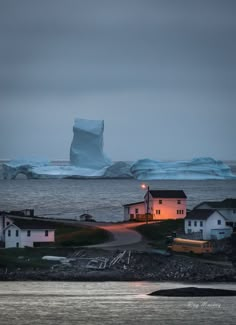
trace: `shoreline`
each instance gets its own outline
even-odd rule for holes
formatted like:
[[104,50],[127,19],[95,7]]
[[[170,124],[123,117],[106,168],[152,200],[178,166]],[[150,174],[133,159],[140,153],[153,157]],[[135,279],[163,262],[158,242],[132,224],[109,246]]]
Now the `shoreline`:
[[[129,251],[121,252],[117,250],[113,251],[86,249],[83,255],[77,258],[71,258],[68,263],[59,263],[51,265],[45,269],[27,268],[29,269],[0,269],[0,281],[82,281],[86,282],[105,281],[139,281],[178,282],[189,283],[236,282],[236,269],[233,265],[217,264],[213,264],[209,261],[200,261],[194,257],[174,255],[168,257],[153,253],[147,252]],[[105,260],[109,261],[105,267],[100,267]],[[95,262],[99,263],[94,268]]]

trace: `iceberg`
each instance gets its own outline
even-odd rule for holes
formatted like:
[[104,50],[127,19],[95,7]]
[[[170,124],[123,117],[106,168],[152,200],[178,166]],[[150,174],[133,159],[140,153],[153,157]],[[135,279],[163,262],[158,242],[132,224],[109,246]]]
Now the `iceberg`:
[[159,180],[163,179],[176,180],[195,180],[218,179],[223,179],[236,178],[236,176],[232,174],[230,167],[225,164],[221,161],[212,159],[214,158],[205,157],[203,158],[197,158],[187,161],[182,161],[164,162],[148,159],[142,159],[135,162],[131,167],[131,172],[133,175],[133,177],[139,180]]
[[74,123],[73,132],[74,134],[70,149],[70,159],[71,165],[84,168],[99,169],[110,166],[112,164],[111,160],[106,157],[103,152],[103,144],[104,120],[88,120],[76,118]]
[[18,174],[23,174],[28,178],[34,178],[32,171],[35,168],[44,168],[45,166],[49,166],[50,162],[46,160],[29,160],[23,159],[21,160],[13,160],[2,165],[2,174],[4,179],[14,179],[16,178]]
[[130,169],[131,167],[131,163],[121,161],[113,163],[110,167],[109,166],[106,170],[103,176],[105,178],[133,178],[133,176]]
[[159,180],[163,179],[174,180],[195,180],[218,179],[236,179],[236,176],[232,174],[230,167],[225,164],[221,161],[215,160],[212,158],[197,158],[187,161],[164,162],[148,159],[142,159],[132,163],[123,161],[113,162],[103,153],[103,144],[104,120],[87,120],[77,118],[74,123],[73,132],[73,138],[70,149],[70,164],[56,165],[48,161],[22,160],[17,160],[11,161],[2,165],[2,173],[4,179],[12,179],[16,178],[18,174],[24,174],[28,178],[40,179],[41,178],[133,178],[139,180]]

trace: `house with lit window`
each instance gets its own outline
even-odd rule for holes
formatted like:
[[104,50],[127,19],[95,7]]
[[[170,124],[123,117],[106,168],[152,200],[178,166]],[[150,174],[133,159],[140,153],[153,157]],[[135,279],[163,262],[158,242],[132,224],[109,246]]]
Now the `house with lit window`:
[[228,198],[221,201],[205,201],[197,205],[194,209],[207,209],[216,210],[220,212],[226,219],[227,224],[233,226],[231,227],[236,227],[236,199],[234,198]]
[[144,197],[144,201],[133,203],[128,204],[124,205],[124,219],[127,220],[145,221],[147,216],[149,220],[158,220],[175,219],[184,218],[186,215],[186,203],[187,197],[183,190],[148,190]]
[[0,240],[6,248],[17,247],[17,248],[32,247],[44,246],[45,244],[49,244],[54,243],[55,239],[55,226],[51,223],[46,221],[42,221],[33,219],[29,219],[6,215],[0,215]]
[[214,239],[217,240],[225,238],[230,237],[233,231],[231,227],[226,225],[226,219],[219,211],[211,209],[194,209],[189,212],[185,218],[184,223],[185,234],[200,233],[201,235],[201,239],[206,240],[210,240]]

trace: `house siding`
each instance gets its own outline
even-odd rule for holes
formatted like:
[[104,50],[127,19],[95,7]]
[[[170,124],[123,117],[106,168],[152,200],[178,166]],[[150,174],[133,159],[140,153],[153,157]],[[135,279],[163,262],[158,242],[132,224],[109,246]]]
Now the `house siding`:
[[[195,219],[185,219],[185,233],[188,234],[190,228],[191,232],[200,232],[202,229],[203,240],[208,240],[213,239],[213,234],[212,230],[215,229],[217,234],[217,230],[221,230],[225,229],[225,236],[223,237],[228,237],[232,232],[232,228],[227,226],[226,225],[226,221],[225,219],[219,212],[215,211],[209,216],[207,220]],[[200,227],[200,221],[204,222],[203,223],[203,227]],[[219,225],[217,220],[221,220],[221,224]],[[197,226],[194,225],[194,222],[197,222]],[[191,226],[189,226],[189,221],[191,221]]]
[[[127,220],[135,220],[137,219],[139,215],[144,215],[146,212],[144,201],[143,203],[133,204],[129,206],[125,206],[124,209],[124,219]],[[138,209],[138,213],[137,211]]]
[[[25,246],[30,247],[34,247],[34,243],[37,242],[54,242],[55,238],[54,234],[54,230],[48,230],[48,236],[45,236],[45,230],[34,230],[30,229],[31,234],[29,238],[27,235],[27,230],[22,230],[13,224],[13,225],[9,227],[6,229],[5,238],[5,248],[17,247],[17,243],[19,243],[19,248],[24,248]],[[8,230],[11,230],[11,236],[8,236]],[[16,230],[20,231],[19,232],[19,236],[16,236]]]
[[[153,214],[153,220],[177,219],[183,219],[186,215],[186,199],[179,199],[173,198],[175,199],[165,198],[150,198],[150,213]],[[162,203],[160,204],[159,202],[161,199]],[[181,211],[181,213],[177,213],[177,211]],[[178,204],[178,202],[179,201],[182,203]],[[161,211],[158,214],[157,211]]]

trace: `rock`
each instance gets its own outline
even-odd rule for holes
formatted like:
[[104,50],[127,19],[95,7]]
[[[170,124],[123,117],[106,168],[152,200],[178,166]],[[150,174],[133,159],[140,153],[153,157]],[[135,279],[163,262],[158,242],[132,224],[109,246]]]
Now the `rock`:
[[236,296],[236,290],[216,289],[209,288],[189,287],[183,287],[185,288],[168,289],[164,290],[160,290],[153,292],[148,295],[157,296],[162,296],[181,297],[193,297],[214,296]]

